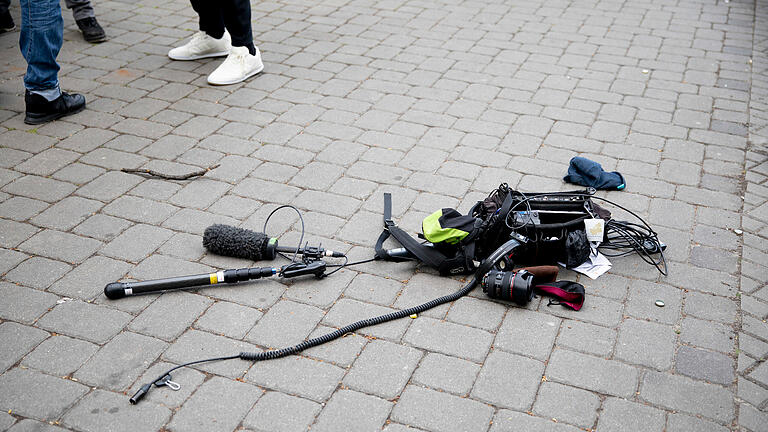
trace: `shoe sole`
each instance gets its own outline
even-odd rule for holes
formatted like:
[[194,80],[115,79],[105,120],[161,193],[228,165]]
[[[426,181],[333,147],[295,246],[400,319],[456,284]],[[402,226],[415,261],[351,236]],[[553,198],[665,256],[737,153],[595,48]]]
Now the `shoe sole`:
[[46,123],[71,115],[76,114],[84,110],[86,106],[85,107],[85,103],[83,106],[74,111],[63,113],[59,113],[51,114],[40,117],[32,117],[28,114],[25,115],[24,123],[31,125],[38,125]]
[[211,82],[209,77],[208,79],[208,83],[212,85],[229,85],[239,83],[244,81],[249,78],[262,72],[264,68],[263,64],[260,69],[254,71],[244,77],[240,79],[224,82]]
[[105,35],[100,37],[94,38],[84,38],[85,41],[91,43],[99,43],[104,42],[107,40],[107,36]]
[[0,33],[10,32],[15,30],[16,28],[15,24],[13,27],[9,28],[0,28]]
[[184,61],[196,60],[201,59],[227,56],[230,53],[227,51],[223,51],[215,53],[208,54],[195,56],[185,57],[172,56],[169,54],[167,56],[173,60]]

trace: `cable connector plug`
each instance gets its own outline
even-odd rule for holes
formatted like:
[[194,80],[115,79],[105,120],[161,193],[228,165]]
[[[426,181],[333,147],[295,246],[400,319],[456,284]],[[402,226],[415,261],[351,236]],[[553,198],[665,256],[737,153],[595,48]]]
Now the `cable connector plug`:
[[144,398],[149,391],[152,385],[151,382],[150,384],[146,384],[141,387],[129,400],[131,404],[136,404],[143,398]]
[[665,251],[667,246],[663,243],[655,240],[648,239],[643,242],[642,246],[645,251],[650,254],[659,253]]

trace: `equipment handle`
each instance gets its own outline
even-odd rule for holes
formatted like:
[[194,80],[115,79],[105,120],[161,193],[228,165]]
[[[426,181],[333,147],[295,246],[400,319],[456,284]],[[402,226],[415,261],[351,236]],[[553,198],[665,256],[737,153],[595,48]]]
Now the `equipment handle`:
[[271,276],[277,273],[277,269],[272,267],[262,267],[260,268],[253,268],[233,269],[225,270],[214,273],[184,276],[158,279],[139,282],[115,282],[107,284],[104,289],[104,293],[106,297],[113,300],[122,298],[128,296],[153,292],[159,292],[176,289],[200,286],[214,285],[220,283],[233,283]]

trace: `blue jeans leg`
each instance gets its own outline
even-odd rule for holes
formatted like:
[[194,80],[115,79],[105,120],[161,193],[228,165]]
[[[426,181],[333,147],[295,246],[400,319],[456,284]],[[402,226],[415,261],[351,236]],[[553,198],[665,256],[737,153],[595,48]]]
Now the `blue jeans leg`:
[[57,89],[59,85],[57,75],[60,68],[55,60],[62,46],[63,40],[63,22],[59,0],[21,0],[22,23],[20,37],[20,45],[21,51],[28,64],[27,72],[24,77],[25,87],[29,90],[38,90]]

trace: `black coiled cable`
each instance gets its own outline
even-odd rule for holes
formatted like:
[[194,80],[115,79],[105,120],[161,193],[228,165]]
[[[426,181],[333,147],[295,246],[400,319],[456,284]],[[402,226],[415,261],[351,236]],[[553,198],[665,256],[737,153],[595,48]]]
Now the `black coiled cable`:
[[477,286],[478,280],[474,278],[461,289],[451,294],[440,297],[419,305],[379,316],[358,321],[321,336],[306,340],[296,345],[279,349],[260,352],[242,352],[234,356],[220,357],[198,360],[175,366],[162,374],[150,384],[145,384],[130,400],[133,405],[146,395],[152,384],[159,386],[170,380],[170,372],[191,365],[208,362],[239,358],[243,360],[258,361],[282,358],[331,341],[362,328],[375,325],[421,313],[442,304],[454,301],[464,296]]
[[244,360],[259,361],[284,357],[331,341],[362,328],[375,325],[421,313],[442,304],[456,300],[469,293],[477,284],[478,281],[474,279],[458,291],[448,295],[440,297],[419,305],[372,318],[361,320],[338,329],[330,333],[315,338],[309,339],[291,347],[282,348],[278,350],[265,351],[261,352],[240,352],[239,357]]

